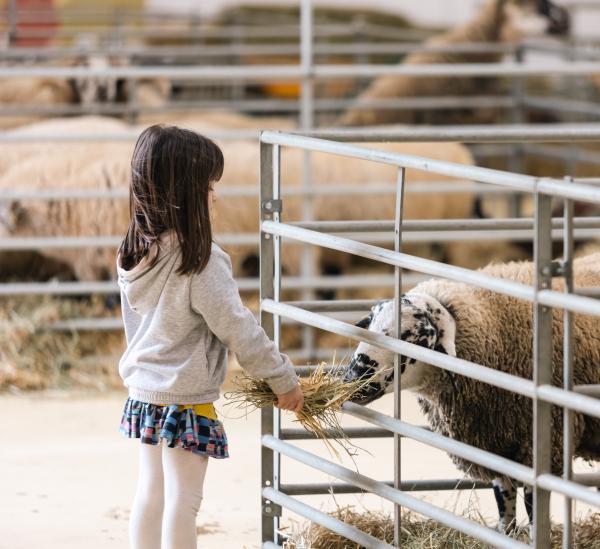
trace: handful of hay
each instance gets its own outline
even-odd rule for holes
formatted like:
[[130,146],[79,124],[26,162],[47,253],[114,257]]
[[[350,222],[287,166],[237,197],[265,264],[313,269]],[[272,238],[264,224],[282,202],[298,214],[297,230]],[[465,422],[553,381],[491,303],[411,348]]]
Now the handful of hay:
[[[360,379],[349,382],[343,382],[341,369],[337,368],[330,370],[325,370],[325,363],[321,363],[308,377],[300,378],[300,385],[304,395],[304,404],[302,410],[296,414],[297,421],[307,430],[323,440],[330,449],[337,453],[329,441],[334,440],[350,453],[347,446],[343,443],[347,438],[337,416],[343,404],[371,381],[367,379]],[[266,408],[274,406],[278,399],[266,382],[247,376],[242,376],[236,381],[240,388],[224,395],[239,408]]]

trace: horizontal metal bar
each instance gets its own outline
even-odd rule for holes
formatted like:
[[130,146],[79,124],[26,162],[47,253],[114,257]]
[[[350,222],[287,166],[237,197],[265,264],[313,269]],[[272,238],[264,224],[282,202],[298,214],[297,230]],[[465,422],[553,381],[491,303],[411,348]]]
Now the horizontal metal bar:
[[585,395],[596,398],[600,398],[600,384],[591,384],[587,385],[575,385],[572,390],[577,393]]
[[553,491],[596,507],[600,507],[600,494],[595,490],[590,490],[589,488],[581,486],[574,482],[563,479],[550,474],[543,474],[537,477],[537,485],[544,489]]
[[[330,429],[326,429],[317,436],[315,433],[302,429],[287,428],[280,431],[280,438],[283,440],[310,440],[324,438],[339,438],[339,432]],[[349,438],[389,438],[393,436],[389,431],[377,428],[368,428],[360,427],[358,428],[343,428],[344,434]]]
[[263,498],[270,500],[284,507],[305,518],[357,543],[362,547],[369,549],[394,549],[393,546],[379,540],[355,527],[344,522],[332,516],[322,512],[283,493],[270,487],[265,487],[262,492]]
[[579,484],[586,486],[600,487],[600,473],[577,473],[573,475],[573,481]]
[[[0,133],[0,143],[36,143],[49,141],[60,144],[67,143],[98,142],[135,142],[139,136],[139,132],[135,131],[124,131],[116,133],[88,133],[68,134],[58,135],[54,132],[50,133],[29,134],[21,133],[17,131],[5,131]],[[241,130],[207,130],[205,135],[216,140],[225,140],[256,139],[259,133],[259,130]]]
[[83,331],[119,331],[123,329],[123,322],[121,318],[114,317],[112,318],[84,318],[70,319],[57,321],[39,326],[38,329],[52,331],[72,331],[76,332]]
[[426,127],[412,126],[408,128],[404,126],[369,127],[346,129],[320,129],[301,133],[301,135],[342,142],[374,142],[391,141],[414,142],[452,142],[475,143],[552,142],[595,141],[600,140],[600,123],[559,123],[557,124],[510,124],[476,125]]
[[293,318],[297,321],[359,341],[365,341],[377,346],[433,365],[458,374],[462,375],[532,398],[536,392],[532,381],[515,376],[428,349],[379,333],[363,329],[332,318],[266,299],[261,302],[261,310],[284,317]]
[[[429,231],[482,231],[517,230],[534,229],[534,218],[499,218],[497,219],[450,219],[428,220],[402,220],[402,232]],[[316,231],[340,233],[347,232],[394,232],[394,220],[358,221],[327,221],[289,222],[290,225]],[[573,219],[573,227],[578,228],[600,228],[600,217],[593,217],[578,217]],[[552,219],[552,228],[563,228],[564,221],[562,217]]]
[[[523,144],[523,153],[529,156],[535,156],[554,160],[573,161],[592,164],[596,165],[600,165],[600,154],[594,152],[590,150],[579,148],[573,150],[569,150],[559,147],[548,145],[543,145]],[[577,179],[573,182],[584,183],[586,181],[580,181]]]
[[[496,228],[491,222],[486,230],[460,226],[455,230],[448,229],[434,230],[428,227],[423,231],[416,228],[408,228],[403,240],[406,244],[415,243],[473,241],[532,241],[534,234],[532,229],[525,230]],[[80,249],[92,247],[103,248],[115,248],[119,246],[121,237],[106,237],[102,236],[80,237],[56,236],[58,237],[18,237],[0,238],[0,251],[15,251],[61,249]],[[307,224],[313,230],[327,234],[343,233],[359,242],[377,245],[393,244],[393,234],[385,233],[375,225],[365,225],[367,232],[348,231],[353,222],[347,222],[347,226],[340,225],[342,231],[336,230],[336,226],[328,227],[318,222],[313,223],[290,223],[291,226],[304,228]],[[258,247],[260,240],[259,234],[251,233],[215,234],[217,242],[224,246]],[[586,240],[596,238],[600,227],[596,222],[583,223],[596,228],[574,230],[573,237],[577,240]],[[551,239],[561,241],[563,233],[559,228],[551,232]],[[300,244],[292,240],[288,245],[292,246]],[[436,226],[433,221],[431,227]]]
[[283,303],[310,311],[328,312],[339,311],[356,311],[365,312],[382,300],[364,300],[356,299],[354,300],[321,300],[299,301],[288,301]]
[[600,399],[595,398],[573,391],[569,391],[556,387],[548,385],[541,385],[537,387],[536,393],[539,398],[547,402],[557,405],[595,417],[600,419]]
[[524,549],[528,546],[481,525],[461,517],[457,516],[450,512],[395,489],[385,484],[355,472],[347,468],[293,446],[270,435],[264,435],[262,439],[262,445],[320,471],[352,484],[366,491],[371,492],[387,500],[409,509],[417,513],[431,518],[445,525],[458,530],[492,545],[496,547],[511,549]]
[[[7,189],[2,191],[0,201],[23,200],[37,200],[42,201],[64,199],[62,200],[79,199],[129,199],[129,190],[125,188],[118,189],[42,189],[30,190],[34,185],[23,185],[24,189],[13,190]],[[356,194],[360,195],[389,194],[395,193],[395,185],[390,183],[369,183],[370,186],[346,184],[330,184],[326,182],[314,181],[310,191],[301,187],[282,189],[282,197],[326,195],[341,195]],[[492,186],[487,184],[443,182],[425,182],[411,183],[405,192],[409,194],[452,194],[461,193],[500,194],[515,193],[511,190]],[[259,197],[256,188],[246,185],[227,185],[219,189],[219,196],[248,197]],[[56,141],[60,143],[60,136],[56,135]],[[259,135],[256,131],[254,136]]]
[[232,66],[150,66],[122,67],[114,66],[102,68],[78,66],[71,67],[17,66],[0,68],[0,78],[25,77],[80,78],[106,77],[135,79],[150,78],[164,78],[207,81],[258,80],[288,79],[299,80],[309,77],[325,80],[354,77],[403,76],[419,77],[424,76],[435,78],[474,76],[481,77],[514,76],[526,77],[556,75],[586,75],[592,72],[600,72],[600,62],[592,61],[583,61],[569,62],[560,61],[555,63],[451,63],[429,64],[387,64],[375,65],[355,64],[351,65],[329,64],[315,64],[311,67],[286,64],[274,65]]
[[[126,114],[134,112],[143,113],[162,113],[195,110],[220,111],[231,107],[231,99],[198,99],[194,100],[185,100],[167,101],[159,105],[143,105],[127,103],[106,103],[96,102],[88,105],[76,104],[35,105],[25,104],[8,104],[0,105],[0,116],[51,115],[55,116],[97,114]],[[378,99],[361,103],[361,108],[381,110],[428,110],[475,108],[492,108],[503,109],[514,108],[514,101],[511,97],[483,96],[466,97],[448,97],[389,99]],[[281,113],[300,112],[301,102],[295,99],[240,99],[235,101],[236,110],[242,112]],[[354,106],[354,99],[323,98],[314,100],[313,105],[314,112],[324,112],[345,110]]]
[[354,77],[401,76],[424,77],[456,77],[475,76],[479,77],[512,76],[531,77],[535,76],[564,75],[586,75],[590,72],[600,72],[600,62],[594,61],[580,61],[570,62],[561,61],[553,63],[519,63],[515,62],[495,63],[455,63],[421,64],[371,65],[362,64],[346,65],[331,64],[327,65],[314,64],[312,73],[315,78],[332,79]]
[[345,402],[342,408],[343,412],[377,426],[388,429],[393,432],[420,442],[476,463],[530,485],[534,483],[535,476],[533,469],[492,453],[421,428],[351,402]]
[[[277,56],[299,55],[301,47],[297,44],[240,44],[232,43],[223,45],[206,44],[183,46],[150,46],[146,48],[126,45],[121,48],[113,47],[109,44],[106,48],[90,47],[66,47],[32,48],[13,46],[0,51],[0,59],[15,59],[64,58],[97,55],[143,58],[172,57],[182,58],[189,57],[196,59],[204,57],[235,55],[242,57],[263,54]],[[482,42],[470,42],[442,45],[416,43],[390,42],[376,43],[360,41],[349,43],[333,43],[325,42],[312,44],[314,55],[392,54],[396,55],[414,52],[475,53],[512,53],[516,48],[511,44],[505,44]]]
[[490,183],[528,192],[532,192],[537,181],[535,177],[486,168],[443,161],[422,157],[362,147],[356,145],[317,138],[296,134],[266,130],[260,133],[261,142],[291,147],[334,154],[342,156],[409,168],[435,173],[450,177],[465,178],[485,183]]
[[[101,294],[114,294],[120,292],[116,282],[85,282],[4,283],[0,284],[0,296],[19,295],[76,295]],[[285,289],[337,289],[359,287],[389,288],[393,286],[393,275],[347,275],[333,276],[305,277],[282,277],[282,284]],[[257,278],[238,278],[236,281],[241,292],[259,290],[259,282]],[[404,278],[404,284],[409,287],[424,280],[424,276],[408,274]]]
[[553,98],[525,96],[521,100],[524,107],[537,109],[563,112],[567,112],[573,114],[580,114],[589,117],[596,116],[600,116],[600,107],[595,103],[588,101],[583,101],[552,97]]
[[[497,125],[489,126],[468,125],[456,126],[440,126],[436,128],[414,126],[408,129],[402,126],[376,127],[369,127],[349,129],[321,129],[302,133],[305,135],[344,142],[449,142],[482,143],[545,142],[600,141],[600,123],[585,123],[573,124],[564,124]],[[96,141],[100,142],[111,141],[121,141],[132,142],[137,139],[139,132],[125,131],[113,134],[82,133],[57,135],[56,133],[29,135],[13,131],[0,132],[0,142],[8,142],[21,143],[50,141],[60,143]],[[214,139],[230,140],[255,138],[259,134],[259,130],[209,130],[205,134]]]
[[[498,278],[479,272],[401,253],[329,234],[325,234],[296,227],[287,224],[264,221],[261,226],[264,232],[313,244],[327,248],[345,252],[392,265],[396,265],[411,270],[472,285],[517,298],[533,302],[535,292],[532,287],[516,282]],[[541,290],[536,297],[541,304],[553,307],[558,307],[575,312],[600,316],[600,302],[597,300],[550,290]]]
[[592,298],[549,290],[542,290],[538,292],[538,300],[540,304],[551,307],[560,308],[577,313],[600,316],[600,300]]
[[343,143],[295,134],[266,130],[261,133],[260,138],[262,142],[276,144],[329,153],[408,168],[412,168],[452,177],[465,178],[484,183],[490,183],[528,192],[538,191],[550,195],[577,200],[600,203],[600,190],[594,186],[570,183],[560,180],[549,178],[540,178],[474,166],[442,161],[411,155],[400,154]]
[[119,288],[116,281],[100,282],[60,282],[50,281],[52,282],[12,283],[4,283],[0,284],[0,296],[35,295],[78,295],[101,294],[119,294]]
[[[490,483],[465,479],[444,479],[440,480],[406,480],[401,482],[401,490],[406,492],[419,491],[444,491],[465,490],[488,489],[493,487]],[[280,490],[290,496],[296,495],[342,494],[360,493],[364,491],[351,484],[343,483],[299,483],[297,484],[284,484],[280,485]],[[393,481],[383,481],[383,483],[389,486],[394,486]]]
[[431,275],[449,279],[491,290],[497,292],[533,302],[534,294],[533,288],[517,282],[501,279],[479,272],[401,253],[329,234],[325,234],[292,226],[288,224],[264,221],[260,227],[264,232],[313,244],[327,248],[345,252],[365,258]]

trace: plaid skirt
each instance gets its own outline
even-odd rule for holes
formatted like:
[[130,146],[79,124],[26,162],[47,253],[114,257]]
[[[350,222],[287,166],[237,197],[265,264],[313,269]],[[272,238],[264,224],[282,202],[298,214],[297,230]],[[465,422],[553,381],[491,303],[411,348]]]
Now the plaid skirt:
[[185,449],[194,453],[220,459],[229,457],[228,450],[228,441],[222,424],[219,420],[215,420],[195,414],[193,409],[179,409],[178,405],[158,405],[141,402],[128,397],[125,405],[120,426],[120,433],[128,438],[140,438],[142,443],[157,445],[161,439],[165,439],[169,447]]

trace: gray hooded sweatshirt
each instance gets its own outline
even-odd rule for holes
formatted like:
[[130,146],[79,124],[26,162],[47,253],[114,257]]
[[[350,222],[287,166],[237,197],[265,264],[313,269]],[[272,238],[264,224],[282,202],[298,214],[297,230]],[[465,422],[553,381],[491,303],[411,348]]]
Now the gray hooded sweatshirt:
[[213,402],[219,398],[219,390],[226,373],[228,348],[235,353],[240,364],[251,376],[265,380],[276,394],[288,392],[299,383],[288,356],[280,353],[257,322],[253,314],[242,303],[237,285],[233,278],[230,258],[219,246],[213,243],[209,262],[200,274],[180,275],[176,272],[180,262],[180,251],[176,241],[168,236],[161,243],[158,262],[150,269],[147,259],[128,271],[117,266],[127,347],[119,363],[119,372],[133,399],[155,404],[196,404]]

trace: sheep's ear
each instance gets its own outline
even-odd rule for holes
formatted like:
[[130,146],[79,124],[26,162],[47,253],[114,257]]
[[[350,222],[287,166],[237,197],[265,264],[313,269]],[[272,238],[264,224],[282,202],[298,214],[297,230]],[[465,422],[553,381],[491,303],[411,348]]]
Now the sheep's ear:
[[451,356],[456,357],[455,336],[455,323],[453,319],[451,319],[451,323],[444,323],[442,330],[438,325],[438,334],[441,334],[436,344],[435,350],[442,352]]
[[355,322],[355,326],[365,329],[367,329],[370,325],[373,318],[373,312],[371,312],[366,316],[360,320],[356,323]]

